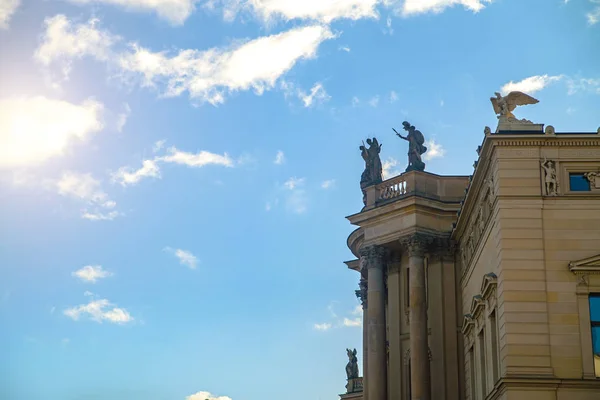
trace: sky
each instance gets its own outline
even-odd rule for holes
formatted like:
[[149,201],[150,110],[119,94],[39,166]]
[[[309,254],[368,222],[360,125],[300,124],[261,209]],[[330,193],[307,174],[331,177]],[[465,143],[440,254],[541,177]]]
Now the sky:
[[362,203],[359,181],[364,166],[358,147],[367,137],[378,137],[386,178],[405,170],[407,143],[394,136],[406,119],[426,137],[426,172],[469,176],[485,126],[496,127],[497,121],[489,99],[496,92],[524,91],[541,101],[515,110],[516,117],[554,126],[557,131],[596,132],[600,122],[600,1],[594,0],[159,0],[0,0],[0,299],[0,398],[12,400],[265,400],[332,400],[345,391],[346,348],[357,348],[362,363],[361,311],[354,293],[359,277],[342,263],[353,258],[345,243],[353,228],[344,217],[360,211]]

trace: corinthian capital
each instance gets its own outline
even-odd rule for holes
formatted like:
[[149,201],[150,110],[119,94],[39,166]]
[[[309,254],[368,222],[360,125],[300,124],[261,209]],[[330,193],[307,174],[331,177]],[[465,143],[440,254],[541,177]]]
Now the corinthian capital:
[[364,308],[366,308],[367,304],[367,293],[368,287],[367,282],[365,279],[361,279],[359,283],[359,289],[355,291],[356,297],[360,300],[363,307]]
[[384,265],[384,261],[386,254],[385,247],[374,245],[363,248],[361,248],[360,252],[362,267],[366,267],[367,269],[374,268],[378,268],[382,269]]
[[407,252],[410,258],[412,256],[423,257],[427,250],[434,242],[435,238],[429,235],[421,233],[416,233],[400,239],[400,242]]

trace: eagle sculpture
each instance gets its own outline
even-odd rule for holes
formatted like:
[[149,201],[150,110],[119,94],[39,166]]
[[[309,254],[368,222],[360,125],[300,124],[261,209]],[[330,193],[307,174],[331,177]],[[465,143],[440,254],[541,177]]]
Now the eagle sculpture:
[[519,91],[511,91],[508,95],[504,96],[497,92],[495,92],[496,97],[490,98],[495,112],[498,116],[498,118],[504,117],[509,120],[516,119],[512,112],[517,106],[524,105],[535,104],[539,102],[538,100],[526,94]]

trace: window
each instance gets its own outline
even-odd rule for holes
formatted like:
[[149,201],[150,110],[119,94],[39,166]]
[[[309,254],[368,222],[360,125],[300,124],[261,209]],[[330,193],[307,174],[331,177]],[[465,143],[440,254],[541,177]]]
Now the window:
[[590,183],[584,175],[584,173],[569,173],[569,177],[570,191],[591,191]]
[[595,376],[600,378],[600,294],[591,294],[589,298],[590,310],[590,314],[592,337],[592,345],[594,357]]
[[491,342],[492,366],[492,370],[493,384],[495,385],[499,378],[498,346],[499,348],[498,337],[497,325],[496,316],[496,310],[493,310],[489,317],[490,321],[491,338]]
[[478,342],[479,364],[480,391],[482,400],[486,398],[487,392],[486,382],[487,378],[486,366],[485,355],[485,341],[484,332],[485,331],[481,330],[477,338]]
[[469,381],[470,385],[470,399],[472,400],[476,399],[476,393],[477,395],[476,389],[475,366],[475,355],[474,346],[471,346],[469,350],[469,363],[470,377]]

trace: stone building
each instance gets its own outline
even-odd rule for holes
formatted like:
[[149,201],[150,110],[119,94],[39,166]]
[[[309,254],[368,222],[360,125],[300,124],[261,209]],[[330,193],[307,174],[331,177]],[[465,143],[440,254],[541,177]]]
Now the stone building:
[[494,399],[585,400],[600,399],[600,133],[556,132],[551,128],[501,117],[496,133],[486,128],[472,176],[442,176],[414,169],[387,180],[363,184],[365,206],[361,211],[346,218],[358,227],[346,240],[356,259],[345,263],[360,276],[358,295],[363,307],[362,384],[349,385],[356,389],[340,396],[344,399],[387,400],[473,400]]

